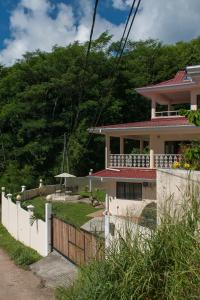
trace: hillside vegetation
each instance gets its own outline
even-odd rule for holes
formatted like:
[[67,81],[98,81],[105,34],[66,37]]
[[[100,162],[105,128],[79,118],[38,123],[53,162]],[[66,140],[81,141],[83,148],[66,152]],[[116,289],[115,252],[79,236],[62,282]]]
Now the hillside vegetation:
[[97,40],[93,41],[92,49],[86,69],[84,69],[87,44],[80,44],[76,42],[66,47],[54,47],[51,53],[37,51],[33,53],[26,53],[22,59],[10,67],[0,66],[0,185],[6,185],[11,191],[19,189],[20,185],[24,184],[28,187],[34,186],[39,177],[43,177],[47,183],[52,181],[54,175],[60,172],[63,146],[63,136],[66,132],[67,152],[64,169],[67,169],[66,164],[69,160],[69,171],[77,175],[87,175],[90,168],[97,170],[104,166],[104,142],[102,137],[88,134],[87,128],[96,125],[138,121],[150,118],[150,105],[149,101],[140,96],[135,92],[134,88],[166,80],[175,74],[178,70],[183,69],[186,65],[199,64],[200,58],[200,38],[187,42],[180,42],[175,45],[163,45],[158,41],[150,40],[138,42],[129,42],[121,63],[117,70],[114,55],[119,43],[111,43],[111,37],[105,32]]

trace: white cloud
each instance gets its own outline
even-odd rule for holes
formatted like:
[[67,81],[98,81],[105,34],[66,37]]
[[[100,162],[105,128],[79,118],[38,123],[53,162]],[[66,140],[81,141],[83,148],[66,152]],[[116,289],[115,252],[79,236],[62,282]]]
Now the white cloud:
[[[130,36],[136,40],[141,39],[153,38],[158,39],[167,43],[173,43],[177,41],[183,40],[187,40],[191,39],[200,35],[200,25],[199,21],[200,7],[200,0],[178,0],[174,1],[158,0],[142,0],[139,13],[135,19],[134,28]],[[127,9],[127,14],[133,0],[112,0],[112,4],[114,8],[121,10]]]
[[[11,38],[4,40],[5,47],[0,53],[0,62],[7,65],[13,64],[17,59],[21,58],[24,53],[28,51],[33,51],[37,49],[51,52],[52,46],[57,45],[64,46],[78,39],[81,42],[88,40],[90,32],[93,9],[93,1],[89,0],[80,0],[79,4],[79,12],[75,14],[71,5],[67,5],[61,2],[53,6],[50,0],[21,0],[15,10],[11,13],[10,20],[10,26]],[[120,29],[122,30],[123,26],[117,26],[97,15],[94,37],[96,37],[104,31],[109,30],[118,37],[118,33]]]
[[[16,59],[21,58],[26,51],[32,51],[39,49],[46,51],[51,51],[53,44],[64,46],[75,40],[82,42],[86,41],[89,37],[93,10],[94,1],[90,0],[76,0],[79,4],[79,10],[75,12],[73,6],[64,4],[61,1],[53,6],[51,0],[20,0],[19,4],[12,12],[10,18],[10,27],[11,37],[4,41],[5,47],[0,52],[0,62],[7,65],[14,63]],[[187,40],[199,35],[200,31],[199,19],[200,7],[200,0],[178,0],[174,1],[158,0],[142,0],[139,13],[136,18],[130,37],[136,40],[150,38],[160,39],[165,42],[174,42],[180,40]],[[125,24],[115,25],[103,17],[97,14],[94,36],[95,38],[104,31],[109,30],[114,36],[115,40],[120,38]],[[110,2],[116,10],[127,10],[127,14],[133,0],[105,0]]]

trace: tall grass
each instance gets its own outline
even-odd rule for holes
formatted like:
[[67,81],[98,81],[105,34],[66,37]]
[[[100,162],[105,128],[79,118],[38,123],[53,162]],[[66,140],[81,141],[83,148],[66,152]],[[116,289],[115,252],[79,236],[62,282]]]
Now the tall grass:
[[132,238],[129,233],[125,238],[121,238],[118,249],[114,246],[109,252],[105,261],[93,262],[83,268],[80,272],[78,279],[71,288],[65,289],[59,289],[57,292],[57,299],[80,300],[141,300],[161,299],[179,300],[200,299],[200,236],[199,232],[200,212],[200,199],[199,194],[193,194],[184,201],[182,206],[181,215],[178,211],[171,211],[165,210],[165,213],[161,220],[161,224],[148,236],[138,235]]

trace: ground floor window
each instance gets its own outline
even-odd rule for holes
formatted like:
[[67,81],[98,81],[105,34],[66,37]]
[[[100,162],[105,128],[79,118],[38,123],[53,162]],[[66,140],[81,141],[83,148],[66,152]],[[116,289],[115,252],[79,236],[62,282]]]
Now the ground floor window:
[[142,183],[137,183],[121,182],[117,182],[116,190],[116,194],[117,198],[123,199],[136,200],[142,200]]

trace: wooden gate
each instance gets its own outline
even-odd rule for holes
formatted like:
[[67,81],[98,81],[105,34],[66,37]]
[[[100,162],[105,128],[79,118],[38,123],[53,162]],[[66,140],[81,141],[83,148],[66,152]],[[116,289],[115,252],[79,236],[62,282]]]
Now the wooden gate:
[[97,238],[95,235],[88,232],[82,229],[79,229],[74,226],[63,221],[53,216],[52,221],[52,234],[53,248],[68,259],[77,265],[81,266],[86,263],[94,259],[103,259],[103,252],[104,247],[102,239]]

